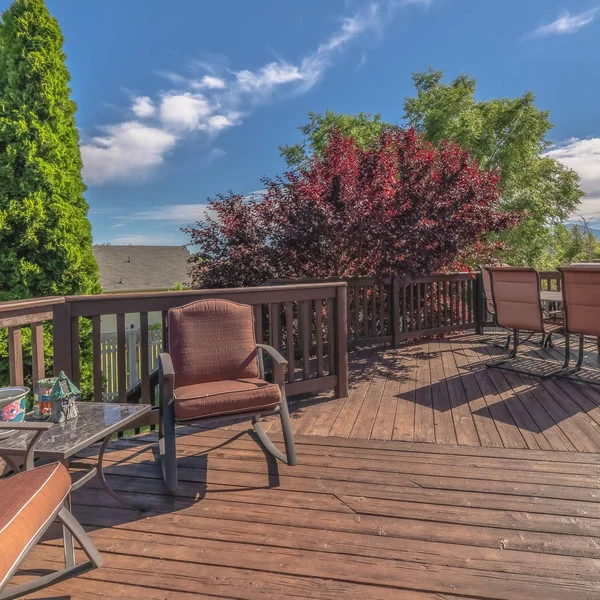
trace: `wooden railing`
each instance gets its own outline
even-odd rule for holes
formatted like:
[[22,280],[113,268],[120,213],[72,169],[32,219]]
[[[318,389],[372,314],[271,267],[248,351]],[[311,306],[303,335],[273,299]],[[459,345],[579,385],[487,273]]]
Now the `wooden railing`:
[[415,279],[395,277],[379,279],[369,278],[345,279],[348,286],[348,307],[349,341],[351,347],[375,343],[389,343],[396,346],[400,341],[448,332],[475,328],[477,319],[477,302],[479,282],[474,275],[467,273],[439,274]]
[[[398,277],[331,280],[275,281],[260,287],[155,293],[110,294],[37,299],[0,303],[0,328],[8,329],[8,358],[11,385],[24,384],[22,328],[31,328],[32,384],[44,376],[44,323],[52,321],[53,363],[54,374],[63,369],[76,384],[80,383],[83,361],[89,359],[93,375],[93,398],[101,401],[106,390],[106,363],[103,358],[101,319],[111,314],[116,323],[116,344],[111,355],[111,397],[123,402],[133,399],[154,403],[156,378],[151,354],[157,342],[165,346],[168,339],[166,315],[169,309],[202,298],[222,298],[253,305],[258,340],[272,345],[282,352],[289,362],[286,381],[288,396],[334,389],[338,395],[345,395],[348,389],[347,349],[374,344],[398,344],[405,340],[472,328],[480,332],[487,321],[479,276],[467,273],[435,274],[415,279]],[[137,312],[139,335],[135,349],[128,351],[126,316]],[[149,314],[156,311],[162,316],[160,336],[150,345]],[[560,290],[559,274],[555,272],[542,272],[542,289]],[[82,356],[80,349],[87,347],[87,353]]]
[[125,321],[125,314],[139,312],[140,330],[140,379],[141,397],[149,402],[153,397],[149,351],[148,312],[159,311],[163,314],[163,345],[167,346],[168,337],[166,316],[168,309],[204,298],[222,298],[254,306],[258,340],[272,344],[290,360],[287,372],[287,393],[291,395],[333,389],[340,395],[347,394],[347,357],[346,286],[342,282],[267,287],[156,293],[114,294],[66,297],[63,303],[54,307],[54,369],[65,371],[77,385],[81,380],[80,327],[82,319],[91,320],[93,398],[101,401],[104,387],[104,375],[102,365],[101,318],[106,315],[116,315],[117,342],[116,369],[118,400],[124,403],[128,398],[128,370]]
[[23,328],[29,328],[31,332],[31,376],[34,387],[45,375],[44,336],[44,323],[52,321],[55,307],[64,304],[65,299],[61,297],[42,298],[14,301],[0,303],[0,329],[7,329],[9,378],[11,385],[21,386],[25,384],[23,346]]

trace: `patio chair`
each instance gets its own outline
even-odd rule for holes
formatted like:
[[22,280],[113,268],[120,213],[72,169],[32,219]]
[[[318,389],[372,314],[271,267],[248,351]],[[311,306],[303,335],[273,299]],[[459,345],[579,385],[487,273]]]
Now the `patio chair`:
[[[494,321],[497,325],[495,308],[493,300],[490,275],[488,270],[490,266],[486,265],[479,265],[482,277],[484,296],[486,303],[487,312],[493,317]],[[504,345],[496,344],[492,344],[493,346],[504,350],[508,350],[510,346],[511,335],[510,332],[507,336],[507,340]],[[509,265],[497,265],[501,267],[505,267]]]
[[[252,424],[260,442],[269,453],[290,465],[296,465],[295,448],[285,391],[285,368],[287,361],[271,346],[256,343],[252,307],[225,300],[201,300],[169,311],[168,318],[169,353],[159,354],[160,417],[159,426],[159,449],[166,488],[173,493],[178,485],[175,434],[175,422],[187,423],[217,418],[228,419],[236,415],[252,419]],[[261,417],[277,413],[281,420],[286,453],[281,452],[269,438],[260,423]],[[275,383],[268,383],[265,379],[263,353],[270,355],[273,361]]]
[[[71,489],[71,478],[66,467],[59,463],[52,463],[16,474],[0,480],[0,600],[7,600],[20,597],[90,570],[101,566],[102,559],[89,537],[67,508],[68,496]],[[79,543],[90,560],[76,566],[73,546],[65,546],[65,568],[19,585],[7,588],[9,581],[31,551],[51,525],[57,519],[62,525]]]
[[[518,348],[520,344],[520,332],[524,331],[542,334],[544,342],[549,343],[550,336],[555,333],[564,333],[563,324],[556,316],[545,313],[541,303],[539,274],[534,268],[520,267],[489,267],[496,318],[498,325],[513,332],[513,348],[505,359],[494,363],[489,363],[489,367],[497,367],[517,357]],[[569,360],[569,338],[565,335],[565,363],[561,369],[540,375],[544,378],[549,377],[567,368]],[[530,375],[537,375],[528,371],[520,371],[516,369],[511,370]]]
[[582,263],[558,269],[562,277],[563,299],[566,335],[579,335],[579,349],[578,358],[574,369],[567,371],[564,375],[571,375],[581,370],[584,358],[584,336],[596,337],[599,355],[600,355],[600,264],[592,263]]

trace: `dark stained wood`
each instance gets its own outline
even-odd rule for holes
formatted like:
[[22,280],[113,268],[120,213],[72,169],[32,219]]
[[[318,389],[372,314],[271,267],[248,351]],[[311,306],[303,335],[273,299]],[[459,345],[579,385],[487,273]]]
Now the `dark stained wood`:
[[8,327],[8,343],[9,365],[9,370],[10,384],[16,386],[23,386],[24,382],[23,363],[22,338],[21,327]]
[[98,402],[102,402],[103,382],[103,375],[101,357],[101,317],[97,315],[92,317],[92,361],[94,393],[94,400]]
[[79,317],[72,317],[71,322],[71,350],[72,352],[71,357],[72,361],[71,372],[72,373],[71,378],[73,382],[76,386],[80,386],[80,362],[79,343],[80,339],[79,332]]
[[125,316],[124,312],[116,315],[117,337],[117,378],[118,384],[119,402],[122,403],[126,402],[127,383],[126,362],[126,353]]
[[293,315],[294,305],[292,302],[287,302],[285,305],[286,331],[287,349],[288,371],[288,381],[292,384],[295,380],[295,352],[294,329],[294,313]]
[[[166,497],[152,446],[155,434],[114,442],[106,457],[110,483],[117,491],[149,506],[146,515],[114,503],[94,480],[73,494],[74,511],[103,555],[105,566],[47,590],[34,597],[109,598],[192,600],[196,598],[243,598],[251,600],[290,598],[404,600],[455,600],[468,598],[531,600],[594,599],[600,597],[600,552],[596,541],[600,532],[599,485],[600,455],[518,449],[480,448],[297,435],[298,467],[269,464],[260,448],[248,436],[225,430],[203,431],[190,427],[181,429],[178,448],[180,488],[175,496]],[[58,568],[63,555],[60,532],[55,528],[27,559],[17,582],[39,570]]]
[[253,306],[254,313],[254,317],[255,333],[258,343],[264,343],[263,332],[262,308],[262,304],[258,304]]
[[31,325],[32,371],[32,387],[35,392],[37,386],[37,382],[45,377],[44,337],[43,323],[36,323]]
[[140,315],[140,372],[142,396],[142,401],[149,404],[151,401],[150,390],[150,371],[149,348],[148,317],[148,313],[143,311]]
[[322,377],[324,373],[323,348],[323,301],[318,299],[315,303],[315,326],[316,346],[317,368],[317,376]]

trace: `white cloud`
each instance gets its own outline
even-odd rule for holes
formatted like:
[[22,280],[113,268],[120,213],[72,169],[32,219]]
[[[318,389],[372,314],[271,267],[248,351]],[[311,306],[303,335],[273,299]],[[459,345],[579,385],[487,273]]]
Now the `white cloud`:
[[[196,61],[193,68],[202,68],[207,74],[200,78],[189,78],[174,72],[163,73],[175,89],[159,93],[154,99],[149,96],[140,96],[134,99],[132,109],[138,120],[104,127],[102,135],[86,140],[82,146],[85,182],[92,185],[118,180],[140,180],[148,175],[163,162],[166,154],[193,132],[203,132],[209,142],[228,128],[237,125],[258,106],[278,98],[305,93],[319,81],[339,53],[358,37],[368,31],[379,33],[384,22],[396,7],[409,4],[429,4],[428,0],[381,0],[370,4],[341,22],[341,26],[313,51],[294,61],[279,60],[270,62],[256,69],[227,70],[217,61],[212,65]],[[209,153],[206,162],[216,159]],[[382,9],[388,10],[383,20]]]
[[116,245],[166,245],[173,245],[178,243],[180,236],[178,235],[152,234],[138,234],[132,233],[130,234],[122,234],[117,236],[110,241],[111,244]]
[[550,150],[546,155],[559,160],[564,164],[578,173],[581,178],[581,186],[586,195],[583,199],[582,203],[574,216],[579,215],[596,221],[600,220],[600,138],[594,138],[582,139],[572,138],[561,145]]
[[132,108],[137,117],[143,118],[152,116],[155,112],[155,108],[153,103],[150,97],[146,96],[142,96],[134,99],[134,102]]
[[187,93],[170,93],[163,96],[160,107],[160,119],[166,127],[171,127],[178,131],[198,129],[203,121],[211,112],[211,107],[203,95]]
[[204,219],[207,208],[207,204],[177,204],[175,205],[161,206],[156,208],[156,210],[138,212],[132,216],[132,220],[163,221],[178,224],[187,224]]
[[566,11],[553,22],[541,26],[529,34],[529,37],[545,37],[550,35],[563,34],[572,34],[593,21],[598,8],[594,8],[571,16],[570,12]]
[[226,84],[224,80],[218,77],[209,75],[205,75],[201,80],[197,81],[192,81],[190,84],[192,88],[197,89],[226,89]]
[[132,121],[104,127],[104,135],[92,138],[81,146],[84,179],[89,184],[103,183],[107,181],[130,180],[143,180],[152,169],[163,162],[165,154],[175,146],[176,136],[160,128],[148,126],[139,122]]

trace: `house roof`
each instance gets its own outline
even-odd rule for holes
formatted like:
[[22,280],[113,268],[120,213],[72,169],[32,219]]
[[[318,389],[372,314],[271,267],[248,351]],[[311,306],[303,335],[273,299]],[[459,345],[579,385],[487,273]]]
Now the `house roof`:
[[177,284],[186,284],[191,281],[187,273],[188,268],[187,261],[190,255],[187,249],[182,246],[133,246],[96,245],[92,249],[100,270],[100,282],[104,293],[120,292],[171,290]]

